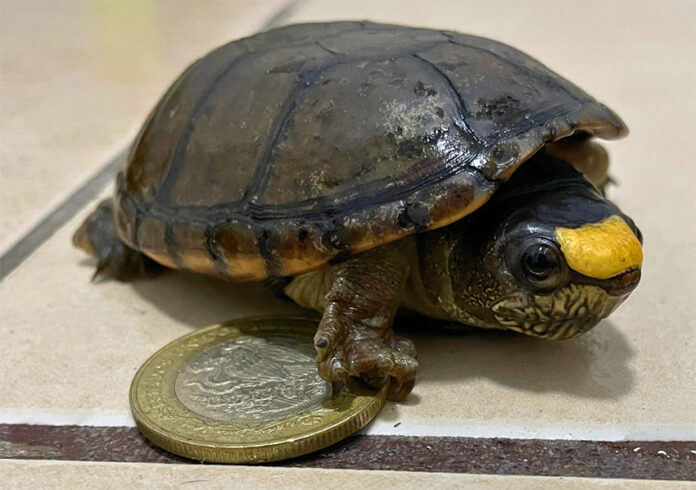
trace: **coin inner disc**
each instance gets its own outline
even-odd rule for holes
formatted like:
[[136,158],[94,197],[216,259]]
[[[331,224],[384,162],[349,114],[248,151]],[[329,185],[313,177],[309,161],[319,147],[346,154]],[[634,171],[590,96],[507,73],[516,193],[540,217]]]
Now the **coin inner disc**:
[[188,409],[202,416],[226,423],[275,420],[282,417],[315,409],[332,396],[331,385],[321,378],[317,372],[314,348],[310,339],[297,336],[278,336],[265,337],[241,336],[213,346],[187,361],[177,375],[175,381],[175,393],[180,402]]

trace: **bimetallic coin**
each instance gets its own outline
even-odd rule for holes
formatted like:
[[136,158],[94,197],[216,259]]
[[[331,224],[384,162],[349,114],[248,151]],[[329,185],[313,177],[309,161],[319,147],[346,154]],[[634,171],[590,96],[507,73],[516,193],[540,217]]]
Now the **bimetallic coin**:
[[332,386],[318,376],[312,339],[317,325],[317,318],[255,318],[236,321],[199,330],[178,339],[164,347],[147,360],[135,375],[130,392],[131,409],[140,431],[155,444],[173,453],[196,460],[225,463],[260,463],[300,456],[328,446],[354,433],[373,419],[385,404],[386,386],[377,392],[357,386],[332,392]]

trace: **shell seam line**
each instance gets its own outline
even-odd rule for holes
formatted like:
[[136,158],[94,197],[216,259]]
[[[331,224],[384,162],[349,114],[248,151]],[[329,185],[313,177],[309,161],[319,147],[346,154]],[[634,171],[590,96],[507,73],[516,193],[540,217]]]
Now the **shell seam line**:
[[417,53],[413,53],[412,57],[429,67],[430,71],[433,71],[446,83],[458,102],[460,115],[459,115],[466,128],[466,132],[472,136],[475,141],[485,147],[484,143],[481,139],[469,126],[466,122],[466,115],[473,115],[467,103],[458,90],[449,76],[445,73],[435,64]]
[[[245,51],[227,64],[215,77],[213,81],[198,98],[191,115],[188,120],[185,128],[177,143],[167,175],[158,189],[156,199],[159,200],[169,200],[171,191],[175,184],[181,169],[178,167],[183,167],[185,163],[182,153],[189,139],[195,123],[195,119],[203,106],[217,86],[228,73],[240,62],[254,55],[261,55],[266,54],[278,48],[278,45],[275,44],[265,49],[249,50],[247,46]],[[290,44],[297,47],[314,44],[328,52],[332,52],[320,44],[319,40],[330,37],[328,34],[318,40],[293,43]],[[233,41],[216,48],[216,51],[225,47],[239,41]],[[360,29],[346,31],[346,33],[359,32]]]
[[195,102],[194,107],[186,122],[183,132],[178,139],[165,177],[161,184],[157,189],[157,193],[153,201],[171,201],[171,193],[186,162],[186,156],[184,152],[192,134],[195,128],[195,124],[203,107],[222,80],[227,76],[238,63],[256,53],[252,51],[245,51],[230,62],[221,70],[215,76],[212,82],[204,89]]
[[[286,131],[288,122],[293,114],[302,95],[324,73],[329,70],[341,65],[359,61],[368,61],[373,62],[403,58],[413,54],[409,49],[388,54],[382,54],[378,56],[353,56],[336,59],[312,70],[298,73],[298,83],[285,100],[281,108],[281,112],[274,121],[266,141],[254,174],[241,201],[245,206],[253,204],[261,197],[257,194],[264,189],[270,179],[276,156],[273,153]],[[420,48],[426,50],[447,41],[436,41]],[[316,42],[314,43],[334,56],[339,56]]]
[[[582,105],[591,100],[588,95],[585,100],[581,100],[566,87],[553,80],[554,77],[549,75],[555,75],[556,78],[564,79],[544,65],[541,65],[549,72],[548,74],[542,73],[530,67],[517,64],[505,58],[494,51],[485,49],[469,44],[460,42],[456,40],[449,34],[443,31],[438,31],[448,39],[450,43],[459,46],[485,53],[506,64],[511,65],[531,75],[535,78],[543,78],[546,80],[552,80],[559,89],[571,98]],[[572,86],[577,90],[581,92],[583,91],[574,85]],[[529,57],[526,54],[522,53],[525,57]]]
[[[262,220],[257,216],[250,216],[238,215],[231,218],[229,215],[231,211],[241,211],[238,202],[229,203],[229,207],[218,205],[214,210],[207,206],[168,206],[161,208],[162,204],[154,203],[150,206],[146,203],[133,200],[132,204],[136,207],[136,213],[142,213],[147,212],[152,218],[164,220],[171,219],[177,224],[183,222],[207,225],[213,220],[213,227],[220,227],[230,223],[251,223]],[[332,214],[328,212],[318,212],[311,214],[282,217],[269,217],[264,219],[270,221],[286,221],[288,226],[294,226],[311,221],[318,222],[328,215],[335,221],[359,209],[350,209],[349,213]],[[493,187],[499,186],[500,180],[488,178],[482,171],[474,167],[466,166],[461,170],[471,173],[481,182]],[[375,204],[371,201],[360,200],[368,207]],[[277,209],[287,210],[288,205],[278,205]],[[217,211],[217,216],[211,217],[211,212]],[[394,201],[405,199],[407,196],[402,198],[396,197]],[[206,216],[196,216],[201,212]]]

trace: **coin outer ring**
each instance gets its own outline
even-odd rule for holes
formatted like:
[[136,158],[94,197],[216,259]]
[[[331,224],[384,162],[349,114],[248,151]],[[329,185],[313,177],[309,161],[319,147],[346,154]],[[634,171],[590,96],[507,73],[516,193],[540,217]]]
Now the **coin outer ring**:
[[[300,415],[290,415],[268,423],[226,423],[210,419],[194,412],[184,406],[175,395],[174,386],[177,374],[188,360],[212,346],[241,335],[302,334],[312,336],[316,328],[317,319],[309,317],[271,318],[259,317],[238,320],[201,329],[174,340],[152,355],[137,371],[130,388],[130,406],[137,425],[142,434],[158,446],[175,454],[200,461],[222,463],[259,463],[276,461],[308,454],[333,444],[356,432],[369,423],[385,405],[388,384],[376,392],[355,394],[343,390],[330,399],[334,408],[311,411]],[[244,441],[244,434],[251,435],[251,440]]]

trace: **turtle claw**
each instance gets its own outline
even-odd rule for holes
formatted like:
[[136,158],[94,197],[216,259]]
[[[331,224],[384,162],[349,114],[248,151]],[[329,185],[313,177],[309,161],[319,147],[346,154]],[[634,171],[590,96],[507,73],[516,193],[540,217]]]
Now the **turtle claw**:
[[[373,335],[365,335],[366,332],[353,331],[339,343],[331,344],[328,338],[319,334],[315,338],[318,355],[318,372],[327,381],[345,381],[350,377],[359,379],[371,386],[377,388],[389,382],[390,386],[388,394],[389,399],[399,401],[404,400],[413,388],[419,364],[415,357],[415,349],[411,341],[395,337],[386,342],[374,335],[374,331],[368,332]],[[319,343],[326,347],[318,347]],[[323,338],[327,343],[320,342]]]
[[415,383],[415,379],[408,381],[404,383],[400,383],[394,379],[392,379],[387,396],[388,399],[393,401],[400,402],[406,399],[412,390]]
[[338,358],[333,358],[330,364],[330,367],[328,371],[330,376],[332,380],[346,380],[349,376],[348,371],[343,360]]
[[112,260],[109,256],[105,258],[101,258],[98,260],[96,268],[91,278],[91,282],[96,282],[100,279],[104,277],[105,271],[111,268]]
[[397,352],[416,358],[416,353],[415,344],[409,339],[402,337],[395,337],[391,341],[392,349]]

